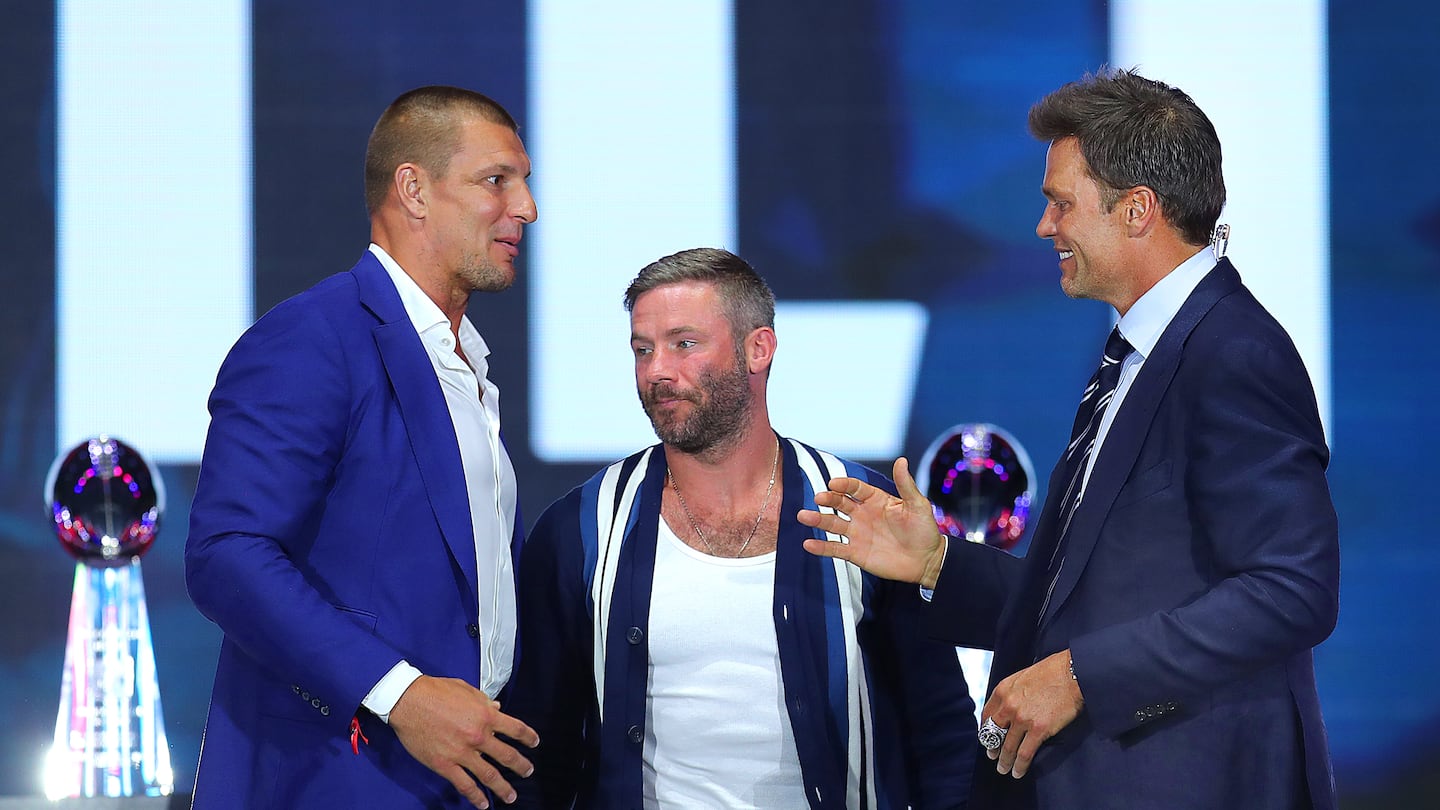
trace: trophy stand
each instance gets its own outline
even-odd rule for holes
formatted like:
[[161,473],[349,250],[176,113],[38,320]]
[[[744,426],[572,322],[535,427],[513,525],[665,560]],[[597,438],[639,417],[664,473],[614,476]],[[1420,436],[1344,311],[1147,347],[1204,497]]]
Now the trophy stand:
[[45,793],[48,798],[162,796],[173,792],[173,773],[164,725],[139,557],[153,544],[164,500],[160,478],[138,453],[119,441],[102,436],[89,440],[57,458],[48,477],[46,490],[60,544],[77,559],[55,736],[44,766]]
[[[916,479],[917,486],[931,502],[938,528],[947,535],[964,541],[984,543],[1007,551],[1017,544],[1027,527],[1033,496],[1033,467],[1025,450],[1008,432],[990,423],[957,424],[940,435],[923,454]],[[989,650],[955,648],[975,706],[977,721],[986,699],[992,654]]]

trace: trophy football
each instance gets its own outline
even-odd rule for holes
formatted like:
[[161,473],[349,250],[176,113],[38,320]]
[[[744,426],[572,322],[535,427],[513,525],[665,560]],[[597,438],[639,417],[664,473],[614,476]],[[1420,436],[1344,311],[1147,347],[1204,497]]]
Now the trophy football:
[[45,794],[52,800],[70,797],[165,796],[173,791],[173,773],[164,725],[139,557],[153,545],[165,504],[161,477],[131,446],[105,435],[89,439],[57,457],[48,474],[44,491],[61,545],[76,561],[60,700],[53,745],[46,758],[44,770]]
[[[1025,533],[1034,494],[1030,484],[1034,471],[1026,451],[1007,431],[988,423],[957,424],[940,435],[922,455],[915,483],[931,502],[939,530],[954,538],[991,545],[1006,550],[1013,548]],[[978,715],[985,702],[992,653],[984,650],[956,648]]]

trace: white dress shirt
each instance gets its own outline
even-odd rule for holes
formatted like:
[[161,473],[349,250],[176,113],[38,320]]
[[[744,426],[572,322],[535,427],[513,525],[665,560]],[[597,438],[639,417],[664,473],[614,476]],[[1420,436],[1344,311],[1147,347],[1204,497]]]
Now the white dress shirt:
[[[462,316],[458,339],[465,356],[464,360],[455,352],[455,336],[444,313],[383,249],[372,243],[369,248],[387,271],[435,369],[453,423],[465,477],[473,530],[479,590],[477,594],[481,650],[480,688],[493,698],[504,687],[511,673],[516,633],[515,596],[510,544],[514,529],[517,490],[514,469],[500,440],[499,389],[487,378],[489,349],[466,315]],[[362,704],[386,722],[396,702],[421,672],[402,659],[368,694]]]
[[1084,490],[1112,423],[1129,389],[1163,333],[1198,284],[1218,263],[1209,246],[1202,248],[1165,276],[1135,302],[1118,323],[1120,333],[1134,349],[1124,360],[1115,393],[1101,419],[1097,432],[1094,449],[1089,457],[1079,496],[1083,497]]

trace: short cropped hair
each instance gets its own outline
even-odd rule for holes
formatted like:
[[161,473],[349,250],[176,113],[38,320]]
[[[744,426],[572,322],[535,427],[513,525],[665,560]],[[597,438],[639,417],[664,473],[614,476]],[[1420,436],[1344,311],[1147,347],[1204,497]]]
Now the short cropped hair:
[[1133,71],[1104,69],[1055,90],[1033,106],[1028,115],[1029,131],[1038,139],[1049,142],[1075,136],[1092,178],[1101,188],[1101,202],[1109,212],[1125,191],[1136,186],[1146,186],[1156,191],[1165,218],[1189,244],[1207,244],[1226,200],[1219,138],[1210,120],[1188,95],[1177,88],[1141,76]]
[[724,316],[738,345],[754,329],[774,326],[775,297],[769,286],[746,261],[726,250],[714,248],[694,248],[663,257],[642,269],[626,290],[624,297],[624,308],[630,312],[641,295],[659,287],[693,281],[713,284],[719,296]]
[[367,211],[373,215],[383,205],[397,166],[409,162],[415,163],[437,178],[445,177],[451,159],[460,147],[461,125],[467,118],[476,117],[518,131],[518,126],[512,116],[498,103],[483,94],[461,88],[445,86],[430,86],[414,89],[400,96],[384,111],[370,135],[365,158],[365,192]]

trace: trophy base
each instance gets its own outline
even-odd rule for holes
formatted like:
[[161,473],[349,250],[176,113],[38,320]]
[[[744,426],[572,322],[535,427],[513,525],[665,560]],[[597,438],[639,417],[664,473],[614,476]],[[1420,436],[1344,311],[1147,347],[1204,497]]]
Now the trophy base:
[[[126,565],[101,567],[77,563],[73,590],[60,701],[53,744],[44,764],[44,793],[50,799],[106,797],[158,797],[162,803],[173,791],[173,774],[163,719],[139,557],[132,557]],[[85,808],[97,808],[101,805],[86,803]]]

